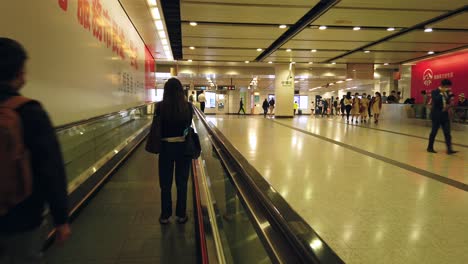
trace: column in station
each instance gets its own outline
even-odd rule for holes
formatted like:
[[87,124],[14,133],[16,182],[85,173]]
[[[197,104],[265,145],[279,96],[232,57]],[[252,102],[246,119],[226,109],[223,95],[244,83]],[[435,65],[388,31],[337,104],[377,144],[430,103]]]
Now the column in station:
[[276,103],[275,108],[275,116],[280,117],[293,118],[294,96],[294,64],[276,64],[275,67],[275,99]]

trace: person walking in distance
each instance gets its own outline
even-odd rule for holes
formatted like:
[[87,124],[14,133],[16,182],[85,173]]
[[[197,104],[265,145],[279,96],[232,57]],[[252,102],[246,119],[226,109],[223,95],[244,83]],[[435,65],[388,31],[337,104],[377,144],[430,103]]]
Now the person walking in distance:
[[381,111],[383,100],[381,95],[378,91],[377,93],[376,91],[375,96],[371,102],[371,106],[373,115],[374,116],[375,124],[378,124],[378,122]]
[[361,106],[361,101],[359,97],[359,93],[355,93],[355,95],[352,101],[352,108],[351,112],[352,116],[352,120],[351,122],[352,124],[355,118],[356,120],[356,124],[359,123],[358,119],[360,114]]
[[340,107],[342,118],[344,118],[346,109],[344,101],[346,97],[346,95],[343,95],[343,97],[340,101]]
[[263,102],[262,106],[264,113],[264,118],[266,118],[268,112],[269,104],[267,99],[265,98],[264,102]]
[[270,102],[269,100],[269,115],[272,116],[274,112],[275,105],[275,101],[274,98],[271,98]]
[[447,154],[451,155],[458,152],[452,149],[451,135],[450,128],[450,122],[448,110],[449,104],[449,99],[447,94],[447,90],[451,88],[452,83],[449,79],[445,79],[441,81],[441,85],[436,89],[432,91],[432,128],[429,139],[429,143],[427,149],[428,152],[433,153],[437,153],[434,149],[434,143],[439,127],[442,127],[445,138],[447,149]]
[[296,100],[294,103],[293,109],[294,113],[295,116],[297,111],[299,107],[299,106]]
[[[56,232],[56,241],[61,243],[68,239],[71,233],[68,221],[68,210],[66,173],[59,143],[56,136],[55,130],[46,112],[39,102],[21,96],[19,92],[26,82],[26,75],[25,66],[27,59],[27,54],[24,48],[14,40],[6,38],[0,38],[0,130],[12,132],[0,134],[0,200],[0,263],[43,263],[41,250],[47,237],[44,221],[43,213],[47,202]],[[4,148],[7,144],[11,149]]]
[[369,120],[372,116],[371,110],[371,106],[370,104],[372,100],[372,98],[370,94],[367,96],[368,103],[368,107],[367,112],[368,110],[368,114]]
[[346,111],[347,123],[349,123],[349,119],[352,107],[353,102],[352,101],[351,92],[347,92],[347,94],[344,100],[345,110]]
[[193,90],[191,94],[189,97],[189,102],[193,104],[195,100],[195,93]]
[[198,100],[200,104],[200,108],[203,114],[205,110],[206,98],[204,93],[202,90],[202,93],[198,96]]
[[370,111],[368,111],[370,103],[367,96],[366,97],[366,93],[363,93],[361,101],[361,123],[367,123],[368,113]]
[[240,114],[241,110],[245,116],[245,113],[243,99],[241,98],[240,97],[239,107],[238,114]]
[[174,175],[177,189],[176,217],[176,221],[181,224],[187,222],[188,218],[186,213],[187,193],[187,185],[192,157],[185,155],[185,135],[187,128],[191,126],[193,114],[193,110],[190,103],[186,102],[184,98],[183,86],[179,80],[175,78],[171,78],[165,83],[164,90],[163,101],[156,106],[155,114],[160,117],[161,127],[161,150],[159,156],[159,181],[161,192],[161,212],[159,220],[160,224],[168,224],[172,215],[172,195],[171,193]]

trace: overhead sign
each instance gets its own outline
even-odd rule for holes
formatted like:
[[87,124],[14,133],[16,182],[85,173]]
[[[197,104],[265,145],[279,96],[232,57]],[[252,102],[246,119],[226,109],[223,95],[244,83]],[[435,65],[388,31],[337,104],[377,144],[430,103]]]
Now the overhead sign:
[[235,85],[218,85],[217,88],[217,90],[234,90],[236,89]]

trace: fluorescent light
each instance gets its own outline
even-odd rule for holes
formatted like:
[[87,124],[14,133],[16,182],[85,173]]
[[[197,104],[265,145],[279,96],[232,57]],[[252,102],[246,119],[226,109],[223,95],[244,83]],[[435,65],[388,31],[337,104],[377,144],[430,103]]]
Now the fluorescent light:
[[196,26],[199,24],[196,22],[190,22],[190,25],[192,26]]
[[162,39],[161,38],[161,43],[164,45],[168,45],[168,42],[166,38]]
[[188,62],[192,62],[191,58],[190,60],[189,58]]
[[189,49],[191,50],[195,50],[195,47],[194,46],[190,46]]
[[147,0],[148,4],[151,6],[156,6],[157,4],[156,0]]
[[336,63],[337,62],[332,62],[331,64],[335,65]]
[[313,64],[313,62],[309,62],[309,64]]
[[286,49],[286,52],[291,52],[293,50],[289,49]]
[[389,65],[389,63],[384,63],[385,66]]
[[329,83],[329,87],[330,86],[336,85],[333,83]]
[[362,28],[360,27],[354,27],[353,30],[356,31],[360,30]]
[[352,81],[353,79],[352,78],[348,78],[348,79],[345,80],[347,81]]
[[279,25],[280,30],[281,29],[283,29],[287,28],[287,25],[286,25],[282,24],[284,25]]
[[317,52],[317,50],[316,49],[312,49],[311,52]]
[[246,64],[250,63],[250,61],[245,61]]
[[267,63],[271,64],[274,62],[270,61]]
[[319,28],[320,30],[324,30],[328,28],[325,26],[320,26]]
[[341,80],[336,82],[337,84],[345,82]]
[[158,31],[159,37],[163,39],[163,38],[167,38],[166,37],[165,31],[161,30],[162,31]]
[[369,50],[365,50],[364,53],[370,53],[370,51]]
[[295,64],[297,63],[293,61],[292,63],[291,61],[291,64]]
[[164,28],[163,24],[161,20],[156,20],[155,23],[156,27],[158,31],[164,30]]
[[391,28],[387,28],[387,31],[395,31],[395,28],[393,27],[389,27]]
[[429,51],[428,54],[432,55],[432,54],[436,53],[433,51]]
[[259,52],[263,50],[264,49],[258,48],[257,51],[259,51]]
[[429,32],[433,32],[433,29],[431,28],[427,28],[423,31],[427,33]]
[[160,20],[161,18],[158,7],[153,7],[151,8],[150,8],[152,16],[154,20]]

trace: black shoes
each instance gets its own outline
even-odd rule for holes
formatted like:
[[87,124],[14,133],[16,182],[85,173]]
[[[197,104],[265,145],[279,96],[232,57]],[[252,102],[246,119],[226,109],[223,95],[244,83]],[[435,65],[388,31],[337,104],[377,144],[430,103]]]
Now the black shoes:
[[429,149],[428,147],[427,152],[432,153],[437,153],[434,149],[430,148]]
[[458,152],[459,151],[449,150],[447,152],[448,155],[452,155]]
[[159,223],[162,225],[166,225],[170,223],[169,218],[164,218],[160,217],[159,219]]
[[186,216],[182,218],[180,217],[176,217],[176,222],[179,224],[185,224],[188,220],[188,216]]

